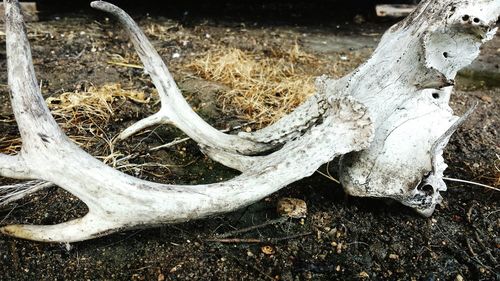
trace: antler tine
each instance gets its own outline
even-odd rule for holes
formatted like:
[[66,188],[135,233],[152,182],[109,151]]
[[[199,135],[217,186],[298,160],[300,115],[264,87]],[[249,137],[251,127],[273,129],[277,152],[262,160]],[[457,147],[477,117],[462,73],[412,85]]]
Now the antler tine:
[[[23,147],[24,155],[28,150],[37,149],[40,139],[50,136],[61,136],[60,130],[57,124],[51,115],[40,92],[37,81],[31,56],[31,52],[18,2],[11,0],[5,0],[5,18],[8,82],[11,92],[10,96],[13,110],[23,142]],[[32,179],[34,176],[21,155],[11,156],[0,154],[0,176],[10,177],[18,179]]]
[[117,226],[109,224],[105,221],[89,213],[83,217],[59,224],[53,225],[10,225],[0,228],[0,232],[7,235],[23,239],[47,242],[73,242],[86,240],[105,235],[108,230]]
[[50,112],[40,92],[33,65],[30,46],[27,37],[18,1],[10,0],[5,0],[6,53],[7,57],[8,82],[11,92],[11,98],[13,111],[16,119],[23,142],[23,150],[36,149],[36,143],[39,143],[41,139],[50,136],[56,138],[62,136],[62,133]]
[[150,43],[145,35],[129,15],[117,6],[104,1],[95,1],[90,4],[94,8],[110,13],[118,19],[128,33],[139,56],[159,93],[161,100],[161,108],[159,112],[152,116],[136,123],[121,133],[119,138],[124,139],[147,127],[157,124],[172,124],[179,128],[199,144],[208,147],[214,147],[234,153],[243,154],[253,154],[262,152],[271,148],[270,145],[265,144],[243,139],[235,135],[229,135],[221,132],[211,126],[207,123],[194,112],[182,95],[167,67],[160,56]]

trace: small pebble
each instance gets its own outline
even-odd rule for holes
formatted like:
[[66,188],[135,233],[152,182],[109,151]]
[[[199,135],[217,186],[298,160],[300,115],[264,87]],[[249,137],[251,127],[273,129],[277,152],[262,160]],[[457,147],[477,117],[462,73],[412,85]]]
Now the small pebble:
[[271,246],[267,245],[262,247],[261,246],[261,250],[264,254],[269,255],[273,255],[275,253],[275,249]]
[[363,271],[358,274],[359,278],[360,278],[364,279],[369,278],[369,274],[367,272]]
[[300,199],[294,198],[282,198],[278,201],[277,206],[277,213],[281,215],[282,216],[286,216],[292,218],[303,218],[307,216],[307,205],[305,201]]
[[399,256],[396,254],[391,254],[390,253],[389,258],[395,260],[399,259]]

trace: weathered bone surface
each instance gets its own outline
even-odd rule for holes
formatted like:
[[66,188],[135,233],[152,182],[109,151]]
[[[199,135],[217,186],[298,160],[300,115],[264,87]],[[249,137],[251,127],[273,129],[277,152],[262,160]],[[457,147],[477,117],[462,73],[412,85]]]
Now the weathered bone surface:
[[[150,125],[164,123],[175,125],[195,140],[210,157],[228,166],[242,171],[241,175],[227,182],[194,186],[163,185],[140,180],[116,171],[93,158],[69,141],[52,118],[39,92],[31,60],[31,56],[17,1],[5,0],[8,70],[12,104],[23,142],[22,150],[18,156],[0,155],[0,176],[22,179],[40,179],[51,182],[67,190],[87,204],[90,211],[85,217],[58,225],[46,226],[12,225],[0,228],[2,233],[32,240],[66,242],[85,240],[124,229],[189,220],[235,209],[256,201],[292,182],[312,174],[319,166],[342,154],[340,177],[348,193],[359,196],[373,196],[393,198],[429,216],[440,199],[439,191],[447,189],[441,177],[446,166],[441,155],[449,137],[463,119],[457,121],[448,104],[456,71],[468,64],[477,56],[480,45],[495,33],[494,24],[500,12],[500,0],[467,1],[463,0],[443,1],[425,0],[407,19],[391,28],[385,35],[371,59],[348,76],[336,81],[323,77],[318,79],[318,92],[295,111],[267,128],[250,134],[228,135],[217,131],[196,115],[184,100],[162,60],[130,17],[117,7],[102,1],[93,2],[92,6],[117,16],[129,33],[136,48],[161,97],[162,107],[158,113],[137,123],[122,133],[122,139]],[[263,156],[254,156],[272,149],[276,151]]]
[[[204,185],[189,186],[166,185],[149,182],[135,178],[108,167],[79,148],[65,136],[52,117],[39,91],[32,64],[30,51],[17,1],[6,2],[6,25],[9,84],[12,92],[11,101],[23,142],[21,153],[16,156],[1,156],[2,169],[0,175],[19,178],[36,178],[55,183],[79,198],[89,207],[89,213],[82,218],[56,225],[45,226],[27,225],[11,225],[0,228],[2,233],[22,238],[41,241],[64,242],[81,241],[125,229],[183,221],[229,211],[252,203],[299,179],[312,174],[321,165],[340,155],[368,147],[373,131],[366,109],[352,98],[340,95],[329,100],[327,112],[321,123],[312,127],[300,137],[283,145],[280,150],[265,156],[242,158],[235,165],[245,170],[241,175],[227,182]],[[225,159],[238,152],[222,147]],[[202,143],[206,148],[212,148],[210,144]],[[98,5],[111,5],[99,1]],[[185,119],[186,126],[197,126],[190,124]],[[193,138],[197,135],[205,132],[193,133]],[[253,165],[249,166],[250,158]]]
[[[323,85],[311,100],[323,100],[329,96],[341,93],[355,97],[367,107],[375,127],[375,138],[369,149],[343,156],[340,165],[340,180],[347,193],[357,196],[392,198],[413,208],[424,216],[432,215],[436,205],[441,202],[440,191],[447,190],[442,178],[446,165],[441,155],[450,136],[456,128],[458,116],[454,116],[448,104],[457,71],[471,63],[479,54],[479,47],[496,34],[495,25],[500,14],[500,0],[467,1],[463,0],[443,1],[427,0],[421,2],[416,10],[408,17],[385,33],[371,58],[364,64],[347,76],[339,80],[331,80],[325,77],[318,78],[318,83]],[[275,132],[302,130],[304,125],[317,118],[317,114],[323,114],[315,103],[308,100],[309,106],[287,116],[274,125],[252,134],[239,134],[243,137],[260,142],[277,136]],[[290,127],[290,120],[302,120],[300,126]]]
[[[479,54],[479,47],[496,34],[495,24],[500,14],[500,0],[468,1],[457,1],[423,1],[416,11],[405,20],[391,28],[383,37],[377,49],[370,60],[358,69],[349,77],[348,92],[368,107],[376,129],[375,138],[369,149],[344,156],[341,162],[341,182],[348,193],[358,196],[372,196],[393,198],[427,216],[432,214],[436,204],[442,200],[439,191],[447,190],[442,178],[446,166],[441,156],[444,148],[454,130],[457,117],[453,115],[448,103],[457,71],[471,63]],[[375,69],[391,69],[391,71],[375,71]],[[327,84],[336,84],[328,80]]]

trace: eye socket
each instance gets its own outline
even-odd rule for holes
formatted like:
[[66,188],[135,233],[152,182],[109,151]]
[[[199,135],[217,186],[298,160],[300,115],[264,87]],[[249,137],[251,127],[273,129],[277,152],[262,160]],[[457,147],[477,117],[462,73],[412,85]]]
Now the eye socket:
[[417,189],[424,192],[427,196],[430,196],[434,194],[434,189],[431,185],[427,184],[423,184],[425,185],[420,185]]
[[433,94],[432,92],[432,97],[435,99],[439,99],[440,98],[440,94],[435,92]]
[[469,15],[464,15],[462,18],[463,21],[468,21],[470,19]]
[[475,18],[473,19],[474,23],[479,23],[480,22],[479,18]]

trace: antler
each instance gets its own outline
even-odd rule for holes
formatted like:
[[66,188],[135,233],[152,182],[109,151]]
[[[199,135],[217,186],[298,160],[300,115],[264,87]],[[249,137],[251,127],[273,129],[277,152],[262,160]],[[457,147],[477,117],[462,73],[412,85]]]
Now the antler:
[[188,104],[182,95],[167,67],[160,56],[153,47],[144,34],[130,16],[121,9],[114,5],[103,1],[95,1],[91,3],[91,7],[107,12],[115,16],[124,27],[128,34],[144,66],[145,70],[150,76],[159,94],[161,102],[161,109],[155,114],[134,124],[122,132],[119,136],[120,139],[124,139],[147,127],[158,124],[168,124],[176,126],[189,136],[200,145],[206,147],[216,147],[219,149],[238,154],[257,154],[273,147],[262,143],[246,140],[233,135],[225,134],[212,127],[197,115]]
[[[166,68],[160,61],[145,59],[152,56],[150,45],[142,42],[141,32],[136,28],[129,29],[136,40],[136,45],[156,84],[171,104],[162,106],[161,114],[165,113],[169,121],[178,126],[205,147],[210,148],[213,156],[243,171],[241,175],[227,182],[192,186],[167,185],[141,180],[112,169],[83,151],[65,136],[51,115],[40,93],[32,63],[29,44],[25,32],[18,2],[14,0],[5,0],[8,72],[12,106],[23,141],[21,152],[15,156],[0,155],[0,176],[28,179],[40,179],[51,182],[68,191],[83,201],[90,210],[84,217],[56,225],[11,225],[0,228],[1,233],[25,239],[55,242],[73,242],[97,237],[125,229],[184,221],[233,210],[252,203],[299,179],[312,174],[321,165],[338,156],[354,150],[360,150],[368,146],[372,133],[372,126],[364,107],[351,98],[344,96],[330,97],[326,110],[327,114],[320,123],[314,125],[299,138],[286,143],[280,150],[265,156],[246,156],[239,159],[232,157],[242,152],[262,151],[264,146],[232,136],[222,134],[204,122],[189,109],[177,90]],[[122,11],[108,3],[94,1],[93,6],[112,10],[130,24],[128,16]],[[152,119],[168,120],[159,116]]]
[[441,177],[446,166],[442,157],[442,151],[452,133],[463,120],[454,115],[448,104],[456,72],[476,58],[481,44],[490,39],[496,32],[495,23],[500,13],[500,0],[446,0],[424,0],[409,17],[386,32],[371,58],[352,73],[339,80],[332,80],[322,77],[317,81],[318,92],[293,112],[269,127],[250,134],[229,135],[221,133],[206,123],[189,108],[163,62],[144,35],[128,15],[117,7],[102,1],[93,2],[91,6],[115,14],[126,28],[161,97],[162,106],[159,112],[127,129],[120,137],[124,138],[151,124],[166,123],[177,126],[197,142],[210,157],[243,173],[228,182],[193,186],[165,185],[137,179],[108,167],[73,144],[62,132],[50,114],[38,89],[32,64],[30,51],[17,1],[5,0],[8,71],[12,105],[23,142],[21,153],[15,156],[0,155],[0,175],[22,179],[41,179],[55,184],[75,195],[88,205],[89,213],[82,218],[53,226],[12,225],[0,228],[1,232],[23,238],[44,241],[72,242],[100,236],[123,229],[182,221],[229,211],[254,202],[292,182],[311,174],[321,165],[342,154],[340,179],[349,195],[393,198],[425,215],[430,215],[441,199],[439,192],[447,189]]
[[126,30],[143,64],[146,71],[150,76],[159,94],[161,103],[161,109],[153,115],[137,122],[125,130],[119,135],[119,139],[125,139],[147,127],[160,124],[168,124],[176,126],[183,131],[201,146],[243,155],[250,155],[265,152],[300,135],[302,131],[314,124],[325,111],[322,107],[325,98],[312,97],[292,114],[280,120],[275,124],[253,134],[240,134],[240,137],[222,133],[209,125],[194,112],[185,100],[162,59],[137,25],[122,9],[104,1],[95,1],[91,3],[92,7],[109,13],[116,17]]

